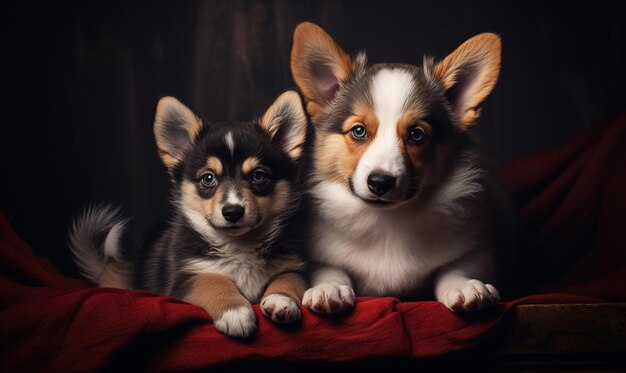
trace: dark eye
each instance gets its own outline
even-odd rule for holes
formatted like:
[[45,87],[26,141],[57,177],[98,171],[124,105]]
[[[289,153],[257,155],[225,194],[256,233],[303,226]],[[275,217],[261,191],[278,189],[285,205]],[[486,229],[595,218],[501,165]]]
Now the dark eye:
[[217,179],[214,173],[212,172],[205,172],[201,177],[201,181],[204,186],[209,187],[213,187],[217,185]]
[[363,125],[359,124],[352,127],[351,132],[353,138],[357,140],[365,140],[367,137],[367,133],[366,129]]
[[411,128],[407,137],[408,142],[413,143],[418,145],[423,143],[427,140],[427,136],[425,131],[422,128],[418,127],[415,127]]
[[265,172],[261,170],[257,170],[253,172],[251,176],[251,181],[256,184],[260,184],[264,183],[267,179],[267,176]]

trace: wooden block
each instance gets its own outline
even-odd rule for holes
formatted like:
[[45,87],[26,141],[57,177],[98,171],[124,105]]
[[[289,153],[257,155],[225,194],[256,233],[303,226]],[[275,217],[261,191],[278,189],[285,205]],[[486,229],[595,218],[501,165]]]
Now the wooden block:
[[536,354],[547,355],[578,354],[608,354],[623,353],[626,357],[626,303],[600,303],[598,304],[566,304],[520,305],[514,309],[506,327],[500,345],[497,349],[498,353],[504,355],[532,355]]

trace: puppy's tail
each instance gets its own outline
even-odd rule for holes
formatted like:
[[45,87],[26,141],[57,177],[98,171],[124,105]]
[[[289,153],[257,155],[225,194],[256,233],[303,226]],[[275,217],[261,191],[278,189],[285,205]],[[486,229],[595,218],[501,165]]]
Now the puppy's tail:
[[119,270],[125,265],[122,244],[122,238],[128,219],[122,216],[119,208],[108,205],[89,206],[82,214],[76,217],[70,229],[69,241],[74,260],[81,275],[96,284],[100,284],[104,271],[117,272],[121,276],[123,271]]

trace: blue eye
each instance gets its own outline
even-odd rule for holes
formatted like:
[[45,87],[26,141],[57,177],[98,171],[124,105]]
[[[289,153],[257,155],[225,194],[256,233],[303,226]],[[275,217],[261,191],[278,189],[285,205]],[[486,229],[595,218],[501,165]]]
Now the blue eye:
[[204,186],[210,187],[214,187],[217,183],[217,179],[214,173],[210,172],[205,172],[201,177],[201,181]]
[[261,170],[257,170],[252,173],[251,178],[252,182],[257,184],[261,184],[265,182],[267,180],[267,176],[265,172]]
[[427,140],[427,136],[425,132],[422,128],[418,127],[413,127],[409,132],[407,141],[408,140],[410,142],[418,145],[423,143]]
[[367,133],[366,129],[363,125],[359,124],[353,127],[352,126],[351,133],[353,138],[357,140],[365,140],[367,137]]

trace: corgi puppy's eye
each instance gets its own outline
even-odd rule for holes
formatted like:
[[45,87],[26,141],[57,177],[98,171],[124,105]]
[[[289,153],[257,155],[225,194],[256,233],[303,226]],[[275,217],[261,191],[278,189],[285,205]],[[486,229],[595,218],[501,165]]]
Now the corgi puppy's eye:
[[428,140],[428,136],[425,130],[420,127],[416,126],[413,126],[408,132],[407,138],[407,142],[410,144],[417,145],[421,145],[427,141]]
[[250,187],[253,192],[258,195],[265,195],[271,191],[273,185],[269,171],[267,169],[257,168],[249,174]]
[[213,172],[209,171],[204,173],[203,173],[201,177],[201,182],[203,186],[208,187],[215,187],[217,184],[217,178],[216,176]]
[[356,140],[362,141],[367,139],[367,132],[365,126],[361,124],[358,124],[353,127],[352,126],[351,133],[352,137]]
[[252,183],[257,184],[263,184],[267,182],[267,175],[265,171],[258,169],[251,174],[251,179]]

